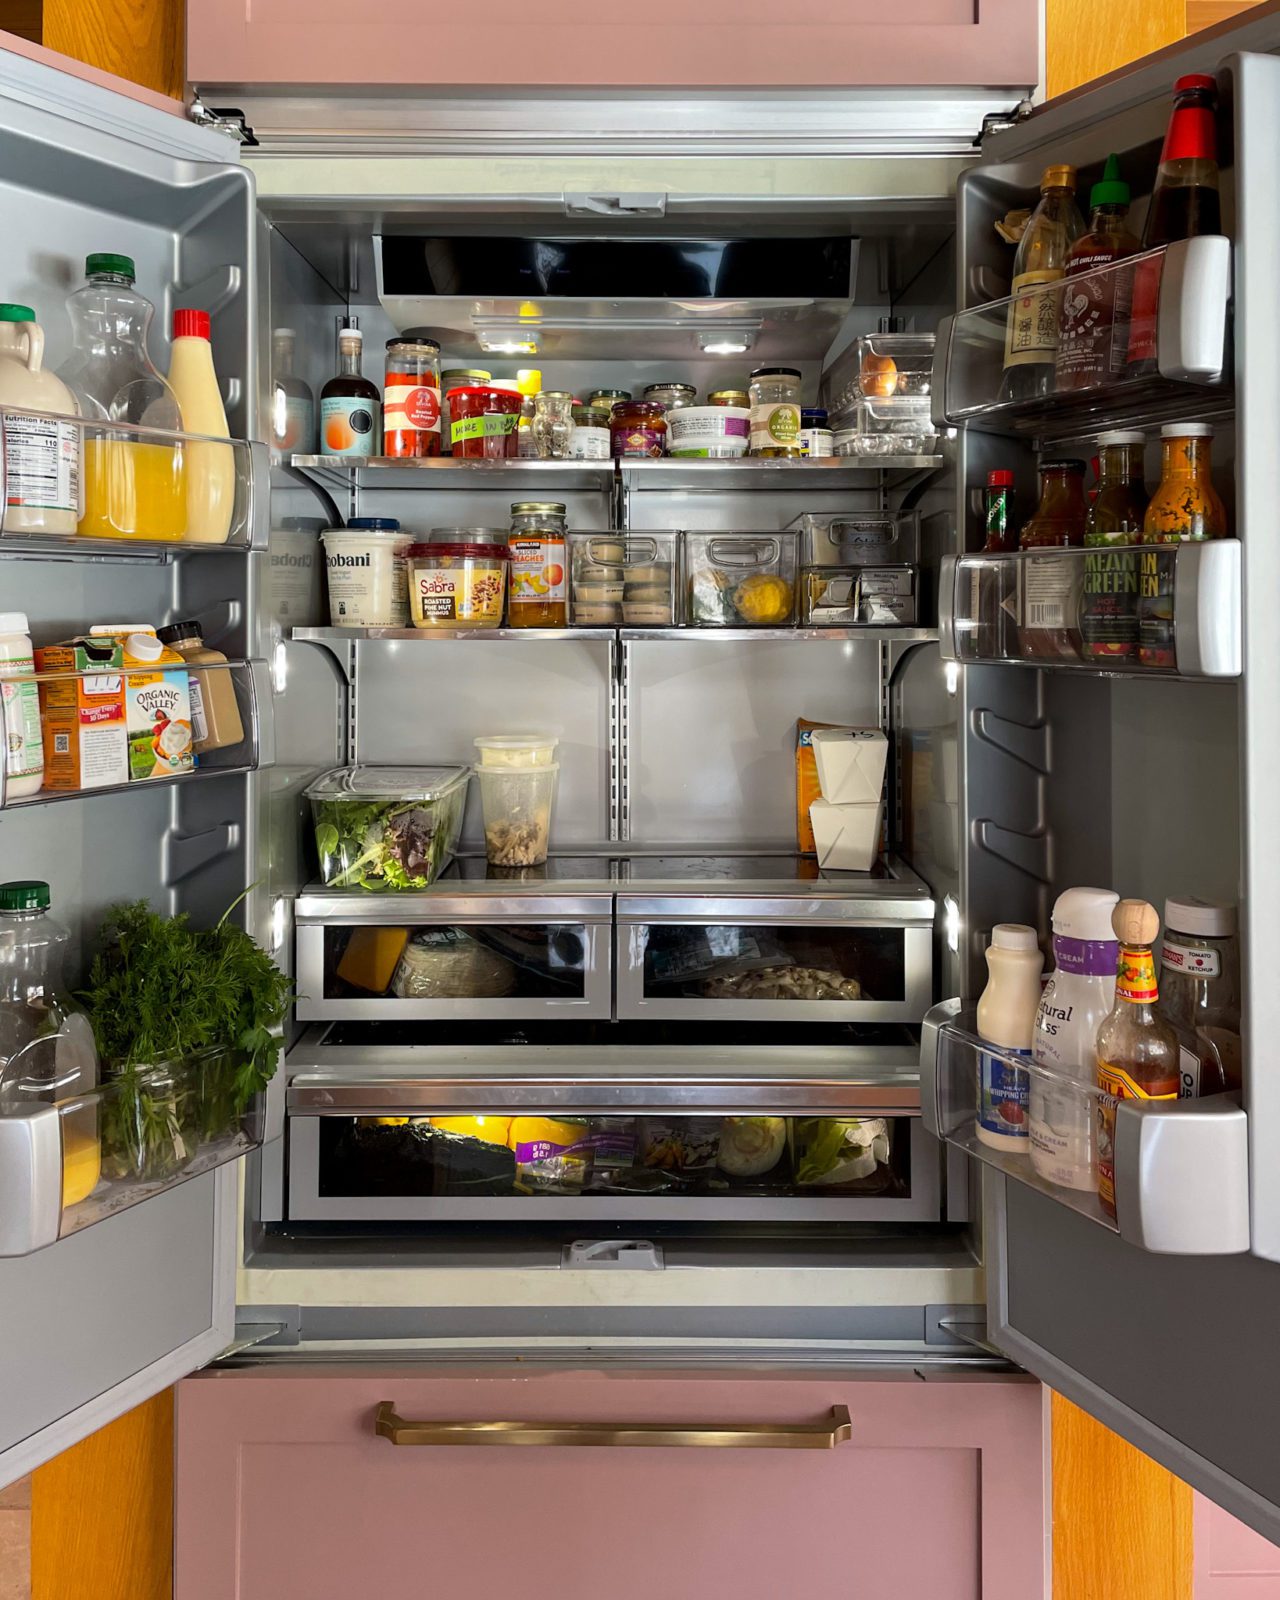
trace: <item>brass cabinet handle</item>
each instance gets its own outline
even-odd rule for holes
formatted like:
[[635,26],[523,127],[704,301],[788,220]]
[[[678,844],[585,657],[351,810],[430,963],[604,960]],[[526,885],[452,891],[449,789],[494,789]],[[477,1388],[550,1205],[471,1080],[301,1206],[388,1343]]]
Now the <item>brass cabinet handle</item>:
[[374,1420],[374,1434],[400,1446],[576,1446],[617,1447],[830,1449],[852,1438],[852,1420],[847,1406],[832,1406],[829,1419],[816,1423],[732,1423],[684,1426],[649,1422],[627,1423],[580,1422],[550,1423],[499,1421],[435,1421],[403,1419],[390,1401],[378,1404]]

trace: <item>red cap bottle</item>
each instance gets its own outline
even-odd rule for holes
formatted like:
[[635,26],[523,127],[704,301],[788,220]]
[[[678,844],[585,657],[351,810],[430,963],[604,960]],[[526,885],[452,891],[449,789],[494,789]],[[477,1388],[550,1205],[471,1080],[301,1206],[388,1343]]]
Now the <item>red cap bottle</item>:
[[198,337],[211,341],[211,318],[207,311],[195,309],[177,309],[173,315],[173,337]]

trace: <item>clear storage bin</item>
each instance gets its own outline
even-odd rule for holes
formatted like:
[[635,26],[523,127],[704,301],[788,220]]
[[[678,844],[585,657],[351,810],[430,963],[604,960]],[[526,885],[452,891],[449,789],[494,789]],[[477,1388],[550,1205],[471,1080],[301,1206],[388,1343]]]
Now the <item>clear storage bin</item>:
[[928,396],[931,392],[935,339],[934,333],[875,333],[862,336],[856,341],[858,385],[858,395],[871,398],[886,398],[896,396]]
[[687,532],[684,537],[688,624],[697,627],[791,627],[796,619],[797,534],[786,531],[768,534],[716,534]]
[[803,513],[789,525],[799,534],[802,567],[846,568],[895,564],[914,564],[919,558],[919,512],[833,513]]
[[927,396],[896,396],[889,398],[860,397],[857,407],[857,425],[850,446],[844,453],[860,456],[905,456],[931,454],[937,447],[938,435],[931,417],[931,399]]
[[672,626],[678,623],[677,582],[679,534],[668,531],[639,533],[571,534],[572,621],[575,626]]
[[387,892],[427,889],[453,855],[461,829],[470,770],[460,766],[404,767],[360,765],[331,769],[308,786],[321,876],[330,887]]

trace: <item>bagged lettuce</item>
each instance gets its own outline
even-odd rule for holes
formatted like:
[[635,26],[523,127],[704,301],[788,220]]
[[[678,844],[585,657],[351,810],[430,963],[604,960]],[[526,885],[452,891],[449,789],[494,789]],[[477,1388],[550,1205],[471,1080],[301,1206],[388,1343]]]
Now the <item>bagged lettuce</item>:
[[887,1166],[890,1158],[889,1122],[882,1118],[799,1118],[795,1126],[797,1182],[803,1186],[828,1186],[856,1182],[872,1176],[879,1166]]

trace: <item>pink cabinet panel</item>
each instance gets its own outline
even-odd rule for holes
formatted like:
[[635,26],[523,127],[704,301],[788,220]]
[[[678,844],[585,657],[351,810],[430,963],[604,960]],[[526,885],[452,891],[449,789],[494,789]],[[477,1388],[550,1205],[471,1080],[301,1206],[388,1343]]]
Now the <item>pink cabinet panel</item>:
[[1194,1600],[1280,1600],[1280,1549],[1202,1495],[1196,1494],[1194,1502],[1193,1538],[1194,1542]]
[[1039,10],[1036,0],[900,0],[890,8],[875,0],[819,0],[790,11],[773,0],[734,0],[685,8],[675,25],[670,12],[622,6],[585,7],[570,0],[547,0],[533,8],[522,0],[488,0],[480,7],[425,6],[418,0],[387,0],[361,14],[357,26],[345,0],[188,0],[188,79],[201,86],[266,84],[445,86],[729,86],[1031,86],[1037,82]]
[[[426,1377],[421,1366],[351,1374],[351,1369],[243,1370],[205,1373],[178,1386],[175,1600],[335,1600],[399,1594],[521,1595],[534,1600],[654,1600],[654,1595],[774,1600],[783,1595],[891,1594],[898,1600],[1032,1600],[1046,1593],[1042,1401],[1039,1386],[1020,1378],[960,1380],[714,1372],[646,1374],[479,1368]],[[703,1424],[816,1423],[844,1404],[852,1418],[851,1440],[830,1449],[398,1446],[373,1434],[376,1406],[389,1399],[402,1417],[429,1420]]]

